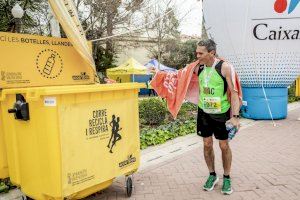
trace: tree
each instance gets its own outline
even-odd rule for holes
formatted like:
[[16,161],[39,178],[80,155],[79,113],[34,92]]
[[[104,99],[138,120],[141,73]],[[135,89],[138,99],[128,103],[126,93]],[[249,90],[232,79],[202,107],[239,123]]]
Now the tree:
[[161,61],[163,42],[167,39],[175,38],[179,39],[180,33],[178,29],[180,23],[178,19],[176,18],[174,6],[173,4],[172,6],[173,0],[163,0],[158,2],[157,2],[153,9],[150,7],[145,15],[145,22],[147,23],[156,20],[153,24],[148,25],[146,28],[147,33],[150,40],[156,40],[157,42],[157,46],[153,48],[149,48],[150,53],[151,51],[152,56],[157,58],[159,62]]
[[[147,0],[82,0],[76,0],[75,3],[77,6],[79,13],[80,19],[82,23],[83,27],[86,31],[86,35],[89,40],[111,36],[121,31],[128,30],[130,26],[131,16],[143,6]],[[96,65],[98,71],[104,72],[108,68],[114,66],[115,56],[115,38],[109,38],[104,41],[95,42],[93,46],[93,52]]]
[[207,30],[206,32],[205,24],[205,20],[203,15],[202,17],[202,31],[201,38],[204,39],[208,39]]
[[40,23],[36,20],[41,18],[36,18],[35,15],[37,13],[43,13],[42,11],[45,7],[47,3],[47,1],[43,0],[34,0],[36,1],[28,0],[22,0],[18,1],[14,0],[4,0],[0,1],[0,31],[6,32],[10,32],[14,30],[16,25],[16,22],[14,18],[11,13],[11,11],[16,2],[19,2],[21,7],[22,7],[25,12],[24,15],[21,20],[22,27],[21,32],[24,33],[33,33],[40,32],[37,30],[42,28]]
[[176,67],[174,68],[179,69],[187,66],[185,65],[192,62],[196,60],[195,51],[197,44],[197,40],[193,40],[193,39],[183,42],[173,39],[172,39],[165,41],[164,46],[162,50],[162,58],[161,62],[166,65],[169,66]]

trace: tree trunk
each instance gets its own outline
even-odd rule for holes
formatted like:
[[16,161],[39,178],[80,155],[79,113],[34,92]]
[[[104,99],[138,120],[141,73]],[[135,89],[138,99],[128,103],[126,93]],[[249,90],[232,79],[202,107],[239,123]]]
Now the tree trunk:
[[[108,0],[107,3],[107,21],[107,36],[112,36],[113,34],[113,21],[114,15],[113,11],[114,11],[113,7],[113,3],[112,0]],[[106,48],[105,53],[108,59],[109,57],[110,61],[112,59],[113,49],[113,43],[112,39],[107,39],[106,42]]]
[[205,23],[204,14],[202,17],[202,28],[201,39],[208,39],[207,30],[206,32]]

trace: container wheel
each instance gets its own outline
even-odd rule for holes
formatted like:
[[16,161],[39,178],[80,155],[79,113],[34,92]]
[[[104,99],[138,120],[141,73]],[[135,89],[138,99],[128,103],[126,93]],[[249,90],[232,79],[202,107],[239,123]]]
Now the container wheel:
[[133,184],[132,179],[129,175],[129,177],[127,177],[126,184],[126,191],[127,197],[131,197],[133,188]]

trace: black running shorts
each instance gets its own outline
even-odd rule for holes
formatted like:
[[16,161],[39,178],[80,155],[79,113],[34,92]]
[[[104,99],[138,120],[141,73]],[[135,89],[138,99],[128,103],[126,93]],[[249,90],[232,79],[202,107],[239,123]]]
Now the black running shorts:
[[220,140],[224,140],[228,139],[228,132],[225,125],[226,121],[230,119],[230,108],[226,113],[220,114],[209,114],[205,113],[202,109],[198,107],[197,124],[197,134],[200,136],[205,138],[214,135],[216,139]]

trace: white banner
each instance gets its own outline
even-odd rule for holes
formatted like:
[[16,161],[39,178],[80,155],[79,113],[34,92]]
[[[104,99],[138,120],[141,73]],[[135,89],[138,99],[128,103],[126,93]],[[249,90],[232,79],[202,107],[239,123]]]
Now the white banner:
[[96,75],[96,71],[95,64],[93,58],[92,53],[88,45],[84,31],[79,20],[76,8],[73,1],[71,0],[49,0],[49,4],[50,4],[54,14],[55,14],[56,18],[60,23],[64,30],[68,38],[79,53],[86,61],[92,67]]
[[203,0],[203,9],[205,21],[205,25],[209,36],[217,42],[217,51],[221,57],[223,57],[233,63],[240,76],[243,86],[255,87],[263,85],[269,87],[285,87],[291,84],[297,77],[300,73],[300,0],[225,0]]

